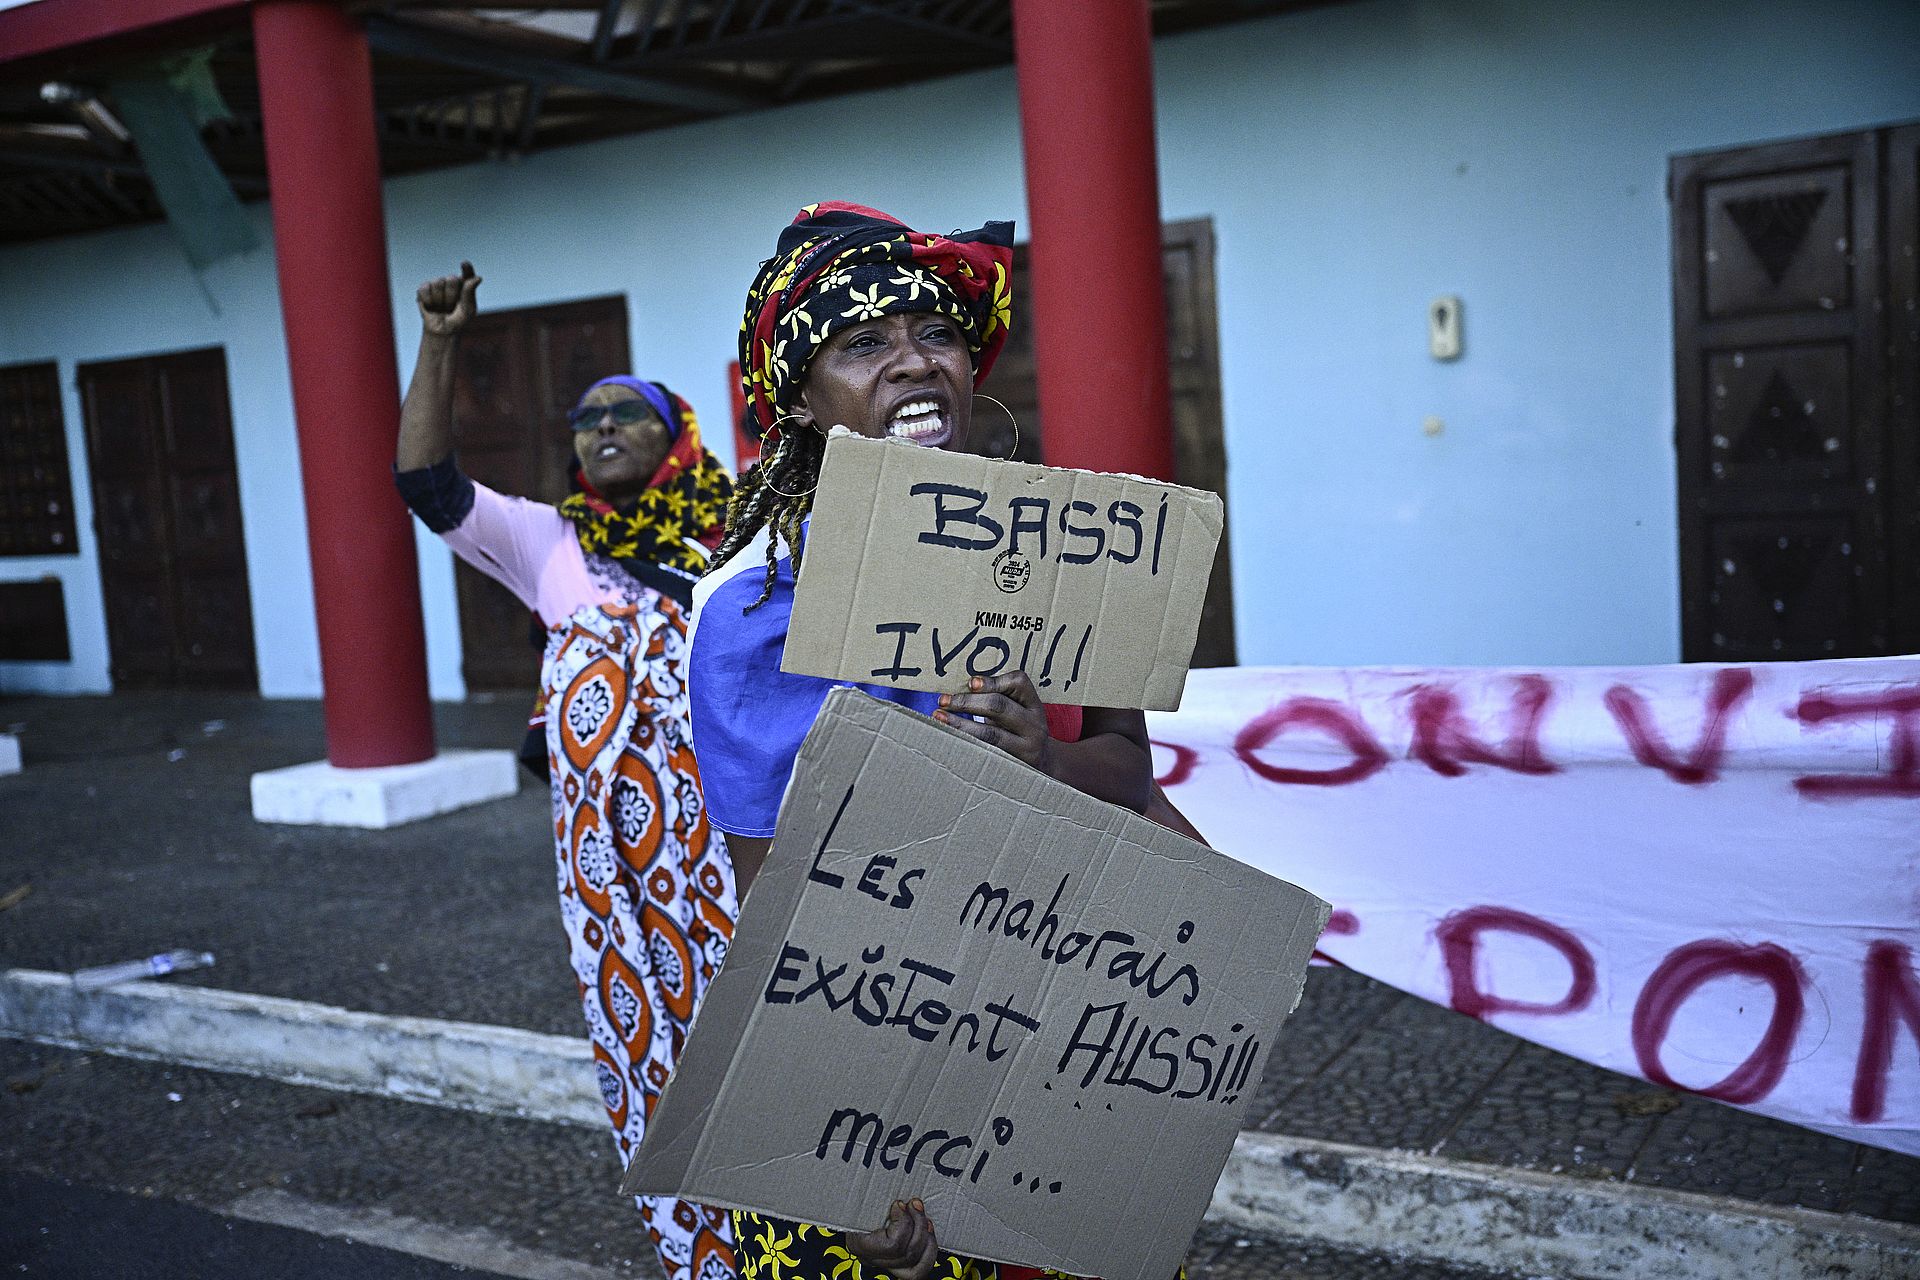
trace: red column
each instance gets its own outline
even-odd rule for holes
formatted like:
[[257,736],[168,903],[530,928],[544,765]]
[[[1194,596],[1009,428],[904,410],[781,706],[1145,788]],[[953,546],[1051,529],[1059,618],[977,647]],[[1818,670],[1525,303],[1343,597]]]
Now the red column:
[[1015,46],[1031,235],[1031,290],[1045,458],[1049,464],[1172,478],[1174,471],[1152,96],[1151,33],[1148,0],[1013,0]]
[[252,9],[281,300],[291,371],[321,654],[328,760],[340,767],[364,767],[418,762],[434,755],[415,551],[409,520],[389,474],[398,427],[398,390],[369,49],[363,34],[338,4],[320,0],[264,0]]

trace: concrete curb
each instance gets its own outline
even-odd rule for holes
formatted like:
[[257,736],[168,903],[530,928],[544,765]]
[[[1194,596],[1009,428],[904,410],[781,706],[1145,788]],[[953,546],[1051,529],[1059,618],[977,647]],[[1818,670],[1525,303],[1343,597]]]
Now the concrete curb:
[[[1890,1280],[1920,1275],[1920,1228],[1868,1219],[1277,1135],[1242,1133],[1215,1190],[1208,1217],[1260,1235],[1300,1236],[1346,1248],[1503,1270],[1601,1280],[1785,1280],[1813,1276]],[[64,973],[0,970],[0,1036],[501,1115],[592,1127],[605,1125],[585,1040],[470,1023],[360,1013],[306,1002],[187,986],[134,983],[92,992],[76,990]]]
[[1785,1280],[1802,1277],[1851,1277],[1893,1280],[1920,1275],[1920,1228],[1875,1220],[1414,1154],[1259,1133],[1242,1133],[1218,1183],[1208,1216],[1260,1234],[1302,1235],[1342,1247],[1381,1250],[1458,1265],[1596,1280]]
[[482,1112],[577,1125],[605,1125],[587,1041],[496,1026],[357,1012],[328,1005],[200,987],[137,982],[91,991],[76,990],[66,974],[17,969],[0,971],[0,1036]]

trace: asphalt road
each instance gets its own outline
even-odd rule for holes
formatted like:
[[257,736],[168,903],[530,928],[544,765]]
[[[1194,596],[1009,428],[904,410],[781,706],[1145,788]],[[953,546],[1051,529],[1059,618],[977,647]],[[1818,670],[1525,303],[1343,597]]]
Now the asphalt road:
[[277,1280],[444,1280],[448,1277],[484,1277],[495,1273],[435,1262],[412,1255],[294,1229],[226,1217],[171,1200],[103,1190],[17,1173],[0,1172],[0,1274],[71,1280],[249,1280],[269,1275]]
[[[371,1280],[507,1275],[529,1280],[659,1280],[633,1205],[618,1195],[614,1145],[602,1130],[504,1119],[0,1039],[0,1280],[11,1275],[99,1280],[233,1280],[365,1277]],[[1511,1280],[1497,1274],[1207,1226],[1188,1251],[1188,1280]],[[348,1243],[348,1235],[384,1246]]]

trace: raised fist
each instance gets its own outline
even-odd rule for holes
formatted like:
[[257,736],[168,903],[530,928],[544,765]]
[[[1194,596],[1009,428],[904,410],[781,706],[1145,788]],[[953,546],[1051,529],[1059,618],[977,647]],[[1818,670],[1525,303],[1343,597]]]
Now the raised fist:
[[462,261],[460,274],[437,278],[420,285],[416,296],[421,315],[424,333],[447,338],[456,335],[477,313],[476,292],[483,279],[477,276],[471,263]]

